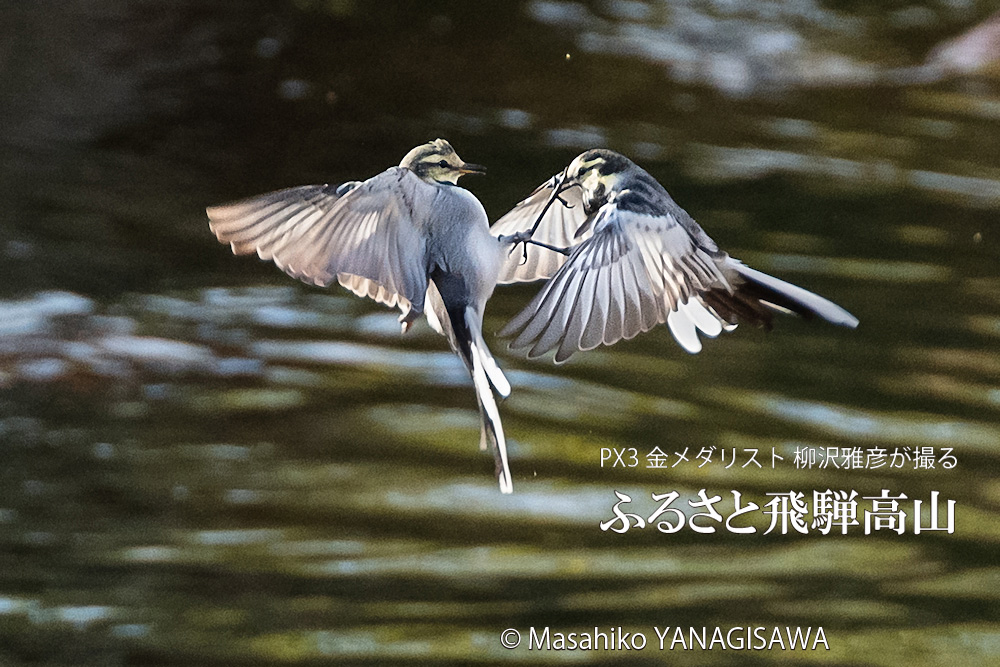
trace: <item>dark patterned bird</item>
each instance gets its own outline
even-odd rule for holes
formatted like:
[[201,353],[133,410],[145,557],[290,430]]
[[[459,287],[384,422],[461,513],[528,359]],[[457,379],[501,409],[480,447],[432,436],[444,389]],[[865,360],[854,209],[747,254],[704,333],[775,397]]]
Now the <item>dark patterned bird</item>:
[[859,320],[842,308],[821,296],[748,267],[724,252],[650,174],[623,155],[604,149],[591,149],[577,156],[565,170],[544,183],[493,226],[491,232],[517,242],[501,272],[500,283],[549,279],[526,308],[510,321],[500,334],[513,337],[511,348],[527,349],[530,358],[555,350],[554,361],[563,362],[577,351],[614,344],[665,322],[678,343],[691,354],[701,351],[700,333],[713,338],[741,321],[770,328],[774,312],[791,312],[807,318],[815,316],[841,326],[856,327]]

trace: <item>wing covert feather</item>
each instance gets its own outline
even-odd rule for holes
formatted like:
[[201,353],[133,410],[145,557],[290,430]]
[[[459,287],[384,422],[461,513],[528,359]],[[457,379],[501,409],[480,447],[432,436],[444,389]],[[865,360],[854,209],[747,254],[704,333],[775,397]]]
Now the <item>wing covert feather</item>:
[[581,243],[530,303],[501,331],[501,335],[515,335],[511,348],[530,348],[528,357],[536,357],[556,349],[555,361],[560,364],[575,352],[631,338],[668,320],[684,348],[694,352],[698,337],[690,338],[695,328],[711,335],[721,330],[717,314],[698,303],[696,309],[687,309],[688,302],[695,305],[700,294],[709,290],[728,287],[715,260],[694,243],[688,232],[670,215],[652,216],[619,209],[609,203],[595,216],[597,232]]
[[325,185],[308,185],[277,191],[231,204],[207,208],[211,228],[221,242],[230,243],[235,254],[256,253],[263,259],[272,261],[286,273],[309,284],[327,286],[335,280],[355,293],[407,312],[412,308],[422,312],[427,285],[426,241],[420,231],[421,220],[415,212],[414,200],[429,196],[422,188],[432,188],[407,169],[395,167],[348,189]]

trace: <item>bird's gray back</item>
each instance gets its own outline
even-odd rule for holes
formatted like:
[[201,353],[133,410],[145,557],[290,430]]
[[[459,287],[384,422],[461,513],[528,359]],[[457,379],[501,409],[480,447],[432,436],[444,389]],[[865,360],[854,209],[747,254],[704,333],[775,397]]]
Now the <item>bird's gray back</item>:
[[718,245],[708,236],[697,222],[681,207],[672,198],[663,185],[642,168],[631,162],[631,167],[622,178],[622,189],[615,198],[615,204],[621,210],[649,216],[670,216],[691,235],[692,239],[699,248],[712,255],[719,253]]
[[428,250],[430,262],[445,271],[462,275],[470,284],[480,300],[492,293],[499,273],[501,258],[500,245],[490,233],[488,219],[484,208],[477,198],[469,191],[457,186],[443,185],[435,186],[437,191],[433,206],[428,208]]

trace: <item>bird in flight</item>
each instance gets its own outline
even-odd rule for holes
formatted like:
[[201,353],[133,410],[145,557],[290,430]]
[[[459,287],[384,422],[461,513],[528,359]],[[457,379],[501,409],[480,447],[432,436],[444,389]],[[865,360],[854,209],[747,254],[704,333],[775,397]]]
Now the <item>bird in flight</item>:
[[494,395],[509,396],[511,386],[496,363],[482,335],[483,309],[493,290],[511,241],[492,237],[484,207],[472,193],[456,184],[461,175],[486,172],[484,167],[464,162],[446,140],[438,139],[412,149],[399,164],[363,182],[353,181],[339,186],[311,185],[290,188],[207,209],[211,230],[238,255],[254,253],[306,283],[325,287],[336,281],[356,294],[401,310],[400,320],[404,334],[423,312],[434,329],[445,336],[472,376],[481,418],[481,449],[492,448],[501,492],[513,492],[505,439]]
[[434,329],[445,336],[472,376],[481,418],[481,449],[492,448],[501,492],[513,492],[505,439],[494,394],[507,398],[511,388],[482,337],[483,308],[497,284],[549,279],[534,298],[500,333],[513,336],[512,348],[529,348],[531,358],[555,350],[554,361],[563,362],[575,352],[630,338],[665,322],[684,350],[694,353],[702,349],[698,333],[713,337],[743,321],[770,327],[773,312],[791,312],[855,328],[858,322],[850,313],[822,297],[748,267],[721,250],[651,175],[617,152],[597,148],[581,154],[490,228],[484,208],[475,196],[457,185],[461,175],[486,171],[483,167],[462,161],[447,141],[439,139],[412,149],[399,164],[365,181],[294,187],[207,209],[211,230],[238,255],[254,253],[306,283],[325,287],[336,281],[356,294],[399,309],[404,334],[422,313]]
[[665,322],[679,345],[692,354],[701,351],[699,333],[712,338],[742,322],[770,328],[774,312],[794,313],[806,318],[817,317],[839,325],[855,328],[859,321],[846,310],[823,297],[749,267],[722,250],[650,174],[623,155],[607,149],[591,149],[577,156],[562,172],[552,177],[493,225],[491,232],[514,242],[498,281],[506,283],[548,279],[531,302],[502,329],[499,335],[512,337],[511,349],[528,349],[528,357],[537,357],[555,349],[554,362],[563,362],[576,352],[626,340]]

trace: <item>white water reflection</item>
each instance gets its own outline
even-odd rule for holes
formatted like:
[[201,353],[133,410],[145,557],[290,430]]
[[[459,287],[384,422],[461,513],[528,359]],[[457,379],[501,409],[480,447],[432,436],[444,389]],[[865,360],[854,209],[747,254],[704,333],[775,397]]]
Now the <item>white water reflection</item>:
[[778,396],[769,396],[761,394],[752,399],[755,408],[767,414],[811,427],[822,433],[857,441],[865,446],[876,444],[912,447],[952,447],[961,452],[995,453],[1000,437],[1000,428],[987,424],[929,414],[899,414],[874,412],[796,400]]
[[528,15],[539,23],[574,32],[577,47],[587,53],[637,58],[663,66],[667,75],[676,82],[704,84],[730,96],[757,96],[799,87],[870,85],[874,83],[936,80],[950,73],[978,71],[997,58],[999,48],[988,25],[966,39],[956,39],[930,53],[924,68],[900,59],[890,35],[898,31],[932,28],[940,20],[973,22],[980,14],[971,3],[936,2],[930,7],[906,7],[890,13],[844,11],[837,6],[812,0],[749,3],[696,0],[634,2],[615,0],[594,4],[568,0],[535,0],[528,5]]

